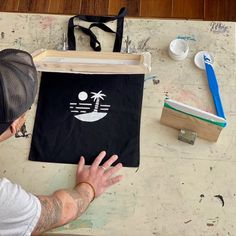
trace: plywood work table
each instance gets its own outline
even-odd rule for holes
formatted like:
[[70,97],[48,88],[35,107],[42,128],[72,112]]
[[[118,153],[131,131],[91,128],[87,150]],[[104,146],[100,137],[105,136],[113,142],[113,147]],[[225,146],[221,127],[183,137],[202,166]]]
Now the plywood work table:
[[[236,236],[236,109],[235,22],[213,22],[147,19],[130,19],[125,19],[124,40],[128,34],[131,40],[130,52],[138,52],[149,51],[152,56],[152,74],[157,76],[156,80],[149,80],[145,81],[141,129],[141,164],[138,170],[123,168],[122,172],[125,176],[125,180],[112,188],[101,197],[92,203],[87,212],[79,219],[54,231],[61,234],[111,235],[159,235],[163,236],[218,235]],[[223,130],[217,143],[212,143],[198,138],[193,146],[177,140],[178,131],[160,124],[159,120],[165,96],[214,113],[214,107],[208,87],[205,72],[196,68],[193,62],[194,54],[201,50],[206,50],[212,53],[215,61],[214,66],[217,75],[228,123],[228,127]],[[27,160],[31,140],[23,138],[17,139],[13,138],[0,144],[0,175],[20,184],[27,190],[37,194],[49,194],[59,188],[73,187],[76,166],[71,165],[40,163],[31,162]],[[55,49],[62,49],[62,33],[66,31],[68,16],[1,13],[0,18],[0,49],[11,47],[23,49],[32,52],[40,48]],[[169,58],[167,50],[170,41],[177,37],[188,41],[190,49],[188,56],[185,60],[176,62]],[[36,107],[36,102],[29,114],[27,123],[28,131],[32,132],[34,112]],[[80,38],[79,50],[89,50],[87,39],[83,34]],[[215,195],[221,195],[225,203],[224,207]],[[102,43],[108,40],[105,34],[102,38]],[[108,43],[104,48],[110,50]],[[126,48],[123,42],[123,50]]]

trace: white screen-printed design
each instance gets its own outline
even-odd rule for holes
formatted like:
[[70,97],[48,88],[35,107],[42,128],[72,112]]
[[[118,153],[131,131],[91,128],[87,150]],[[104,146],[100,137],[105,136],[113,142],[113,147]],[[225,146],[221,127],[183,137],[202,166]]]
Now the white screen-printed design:
[[99,120],[105,117],[109,111],[110,105],[106,104],[101,104],[101,101],[104,101],[106,95],[102,93],[102,90],[98,92],[91,92],[91,94],[90,101],[91,101],[92,98],[92,103],[90,102],[88,101],[89,96],[87,92],[83,91],[81,91],[78,95],[78,102],[71,102],[70,105],[70,109],[72,113],[73,113],[75,118],[79,119],[80,121],[89,122],[94,122]]

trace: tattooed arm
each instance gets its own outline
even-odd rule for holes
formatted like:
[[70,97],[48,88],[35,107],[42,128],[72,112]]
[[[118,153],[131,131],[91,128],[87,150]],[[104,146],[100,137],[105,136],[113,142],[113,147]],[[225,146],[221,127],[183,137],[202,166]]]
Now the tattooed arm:
[[99,165],[106,154],[103,150],[97,157],[91,166],[92,167],[86,168],[85,163],[84,156],[80,159],[77,170],[76,179],[77,184],[75,188],[70,190],[68,189],[63,190],[59,190],[55,192],[50,196],[38,196],[41,204],[41,215],[39,220],[32,234],[37,235],[42,233],[48,230],[58,227],[70,222],[78,217],[83,214],[89,205],[92,200],[96,197],[100,196],[107,188],[114,184],[118,182],[122,179],[122,175],[112,177],[122,166],[120,163],[111,168],[109,167],[119,158],[115,155],[114,155],[104,163],[102,167]]
[[42,210],[41,211],[41,215],[36,227],[33,232],[33,236],[35,233],[36,235],[56,227],[61,226],[75,219],[85,212],[85,211],[94,197],[94,194],[92,189],[87,183],[83,183],[79,185],[74,189],[69,190],[59,190],[55,192],[52,196],[38,196],[40,201]]

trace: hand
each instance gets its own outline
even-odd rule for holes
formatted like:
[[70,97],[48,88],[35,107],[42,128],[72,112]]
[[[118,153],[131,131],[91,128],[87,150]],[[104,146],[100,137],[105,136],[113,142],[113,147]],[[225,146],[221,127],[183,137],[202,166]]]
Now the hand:
[[93,197],[97,197],[99,196],[109,187],[117,183],[122,180],[123,176],[119,175],[114,177],[111,176],[114,174],[120,169],[122,168],[122,164],[120,163],[117,164],[113,167],[110,166],[118,159],[118,156],[116,155],[111,156],[102,166],[99,166],[99,165],[107,153],[103,150],[96,158],[90,167],[85,167],[85,160],[83,156],[82,155],[78,164],[76,179],[77,185],[83,182],[86,182],[92,185],[95,191],[95,196]]

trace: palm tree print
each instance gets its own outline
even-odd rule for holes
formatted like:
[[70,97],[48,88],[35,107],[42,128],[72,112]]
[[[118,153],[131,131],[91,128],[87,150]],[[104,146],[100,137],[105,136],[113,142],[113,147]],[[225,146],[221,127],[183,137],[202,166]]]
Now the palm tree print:
[[98,112],[98,110],[100,99],[104,100],[103,96],[104,98],[106,95],[102,93],[102,90],[97,93],[93,92],[90,93],[94,95],[90,98],[95,99],[93,100],[97,103],[95,103],[94,112]]

